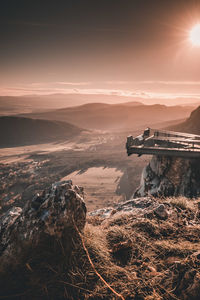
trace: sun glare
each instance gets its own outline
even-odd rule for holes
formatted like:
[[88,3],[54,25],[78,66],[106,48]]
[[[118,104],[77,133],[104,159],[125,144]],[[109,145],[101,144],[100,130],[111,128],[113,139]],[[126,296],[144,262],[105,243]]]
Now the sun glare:
[[195,46],[199,46],[200,48],[200,24],[198,24],[194,26],[191,30],[189,35],[191,43]]

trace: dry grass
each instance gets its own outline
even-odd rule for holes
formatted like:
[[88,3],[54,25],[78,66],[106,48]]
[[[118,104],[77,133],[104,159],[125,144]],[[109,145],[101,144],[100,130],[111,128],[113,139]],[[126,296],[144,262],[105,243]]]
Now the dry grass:
[[[130,214],[123,214],[116,216],[102,225],[97,219],[97,227],[90,218],[90,225],[89,230],[92,230],[95,236],[100,234],[104,241],[99,242],[103,245],[103,251],[110,263],[106,263],[107,275],[105,272],[105,266],[96,261],[96,268],[101,271],[110,284],[127,299],[162,300],[180,299],[189,300],[199,300],[200,286],[197,280],[200,276],[199,269],[200,261],[195,254],[200,247],[199,239],[200,227],[198,220],[196,202],[190,202],[184,198],[173,199],[167,199],[175,209],[177,207],[184,211],[182,215],[179,211],[176,221],[174,218],[164,221],[144,219],[136,219]],[[102,295],[99,299],[116,299],[106,292],[106,287],[101,285],[97,288]],[[123,280],[117,277],[114,282],[111,275],[122,270],[127,275]],[[90,248],[95,243],[95,249],[101,249],[100,244],[97,246],[98,239],[94,238],[88,245]],[[89,299],[97,299],[97,294],[91,294]],[[186,222],[193,222],[192,229]],[[88,243],[88,234],[85,237]]]
[[[163,221],[155,218],[151,220],[147,218],[137,219],[130,214],[123,214],[113,217],[106,222],[101,223],[99,219],[90,217],[83,233],[82,240],[78,238],[72,254],[69,256],[67,244],[61,241],[53,246],[49,242],[41,248],[28,247],[21,257],[17,257],[16,262],[3,269],[1,264],[0,283],[0,299],[7,295],[14,299],[81,299],[95,300],[106,299],[118,299],[117,294],[121,294],[125,300],[172,300],[176,299],[193,300],[199,300],[200,288],[200,274],[199,270],[200,264],[200,256],[197,252],[200,247],[199,239],[200,233],[200,219],[196,213],[195,202],[191,206],[185,201],[186,205],[182,206],[183,213],[179,213],[176,221],[173,217]],[[171,204],[174,208],[181,203],[177,198],[177,202],[173,199]],[[98,273],[106,281],[107,285],[99,278]],[[115,295],[108,285],[117,293]],[[84,250],[84,244],[87,249],[88,253]]]
[[190,209],[194,209],[194,204],[192,200],[190,198],[190,200],[184,197],[181,196],[176,198],[175,197],[167,198],[167,201],[175,207],[177,207],[183,210]]

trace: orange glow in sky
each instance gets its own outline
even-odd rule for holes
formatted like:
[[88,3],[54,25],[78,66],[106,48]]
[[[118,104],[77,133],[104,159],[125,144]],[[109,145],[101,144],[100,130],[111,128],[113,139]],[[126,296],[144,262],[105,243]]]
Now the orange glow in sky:
[[200,100],[200,0],[176,0],[170,1],[148,0],[106,0],[96,1],[92,0],[58,1],[18,0],[20,1],[2,1],[0,12],[0,96],[44,95],[55,94],[96,95],[109,95],[127,98],[148,100],[156,99],[155,103],[160,103],[164,99],[175,99],[180,98],[180,103],[185,103],[185,99],[190,99],[192,104]]

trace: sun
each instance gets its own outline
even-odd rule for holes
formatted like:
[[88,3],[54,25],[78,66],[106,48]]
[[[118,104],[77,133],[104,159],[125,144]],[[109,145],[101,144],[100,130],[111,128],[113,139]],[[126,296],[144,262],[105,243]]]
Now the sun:
[[196,24],[190,31],[189,36],[191,42],[193,46],[199,46],[200,48],[200,24]]

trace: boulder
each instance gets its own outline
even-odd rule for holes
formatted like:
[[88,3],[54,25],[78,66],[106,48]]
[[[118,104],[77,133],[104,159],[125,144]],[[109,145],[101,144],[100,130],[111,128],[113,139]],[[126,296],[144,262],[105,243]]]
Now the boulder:
[[86,207],[83,198],[83,189],[72,185],[72,181],[62,181],[53,184],[50,189],[34,196],[32,200],[27,203],[23,209],[16,207],[13,208],[0,218],[0,252],[1,258],[8,255],[12,256],[13,252],[18,252],[28,243],[36,247],[48,241],[52,243],[55,241],[61,240],[63,244],[69,245],[76,240],[76,230],[82,231],[86,221]]
[[155,208],[154,211],[155,215],[161,219],[165,220],[166,219],[168,218],[168,213],[166,209],[164,204],[161,204]]

